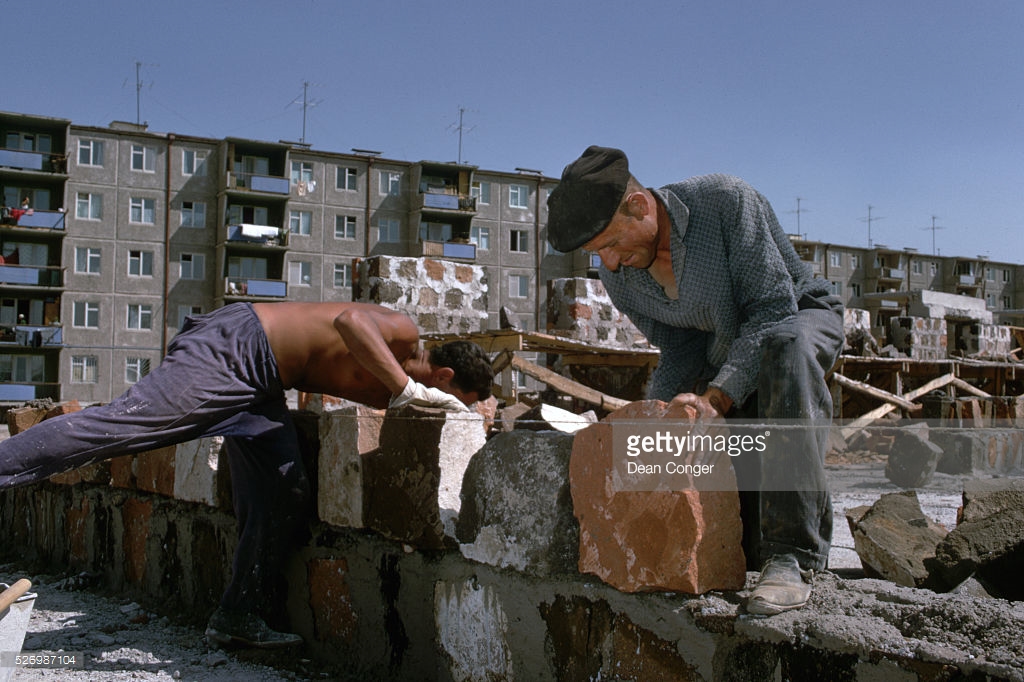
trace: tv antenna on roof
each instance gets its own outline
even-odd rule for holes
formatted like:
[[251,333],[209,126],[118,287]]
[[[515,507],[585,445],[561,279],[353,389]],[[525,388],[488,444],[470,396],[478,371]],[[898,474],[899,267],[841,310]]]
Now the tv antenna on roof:
[[935,222],[937,220],[937,216],[932,215],[931,218],[932,223],[931,227],[921,228],[924,230],[930,230],[932,233],[932,251],[933,255],[937,255],[935,240],[935,231],[941,229],[945,229],[945,227],[936,225]]
[[458,154],[457,161],[460,165],[462,162],[462,142],[463,134],[471,132],[476,127],[474,126],[467,129],[464,125],[464,113],[468,110],[460,105],[459,108],[458,124],[452,123],[448,129],[450,130],[454,128],[458,133]]
[[797,217],[797,234],[802,238],[806,239],[806,235],[803,234],[801,230],[800,216],[803,213],[809,212],[809,210],[801,207],[802,197],[796,197],[797,207],[795,211],[787,211],[791,214],[795,213]]
[[860,218],[861,222],[866,222],[868,226],[868,248],[872,248],[871,230],[871,226],[872,222],[884,219],[884,217],[872,217],[872,211],[874,207],[872,205],[868,205],[868,216],[865,218]]
[[[317,106],[323,100],[309,100],[309,89],[312,84],[308,81],[303,81],[303,92],[301,99],[303,113],[302,120],[302,133],[300,139],[300,145],[306,145],[306,122],[308,109]],[[297,97],[290,104],[297,104],[301,100]]]
[[[141,115],[141,94],[144,84],[142,80],[141,73],[143,63],[137,60],[134,62],[136,75],[135,78],[136,100],[136,126],[142,126]],[[127,80],[126,78],[123,85],[127,85]],[[149,83],[150,87],[152,87],[152,83]]]

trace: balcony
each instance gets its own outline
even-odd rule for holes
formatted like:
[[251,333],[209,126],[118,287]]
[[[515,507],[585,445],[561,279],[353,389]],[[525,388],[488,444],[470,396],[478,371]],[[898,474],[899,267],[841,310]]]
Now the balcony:
[[0,268],[0,284],[12,286],[37,287],[54,287],[59,288],[64,286],[63,281],[64,268],[60,266],[40,266],[9,264],[2,264]]
[[879,280],[901,281],[906,278],[906,270],[899,268],[880,267],[879,270]]
[[6,149],[0,149],[0,167],[5,167],[20,170],[34,171],[50,173],[66,173],[66,157],[62,155],[42,152]]
[[476,255],[476,245],[471,243],[447,241],[434,241],[426,240],[422,242],[422,256],[458,260],[475,261]]
[[61,211],[39,210],[22,211],[21,209],[11,209],[11,217],[3,222],[3,226],[9,227],[44,229],[65,231],[65,213]]
[[225,297],[232,298],[287,298],[287,281],[241,277],[228,277],[225,281]]
[[60,383],[43,383],[0,383],[0,402],[23,402],[47,398],[58,401],[60,396]]
[[235,244],[249,244],[268,247],[286,247],[288,240],[288,231],[281,227],[240,223],[228,225],[226,229],[226,240]]
[[240,189],[249,191],[282,195],[290,195],[290,182],[288,178],[247,173],[237,173],[228,172],[226,185],[229,190]]
[[56,325],[30,325],[20,324],[11,326],[7,325],[0,326],[0,345],[11,345],[37,348],[42,347],[62,347],[62,326]]

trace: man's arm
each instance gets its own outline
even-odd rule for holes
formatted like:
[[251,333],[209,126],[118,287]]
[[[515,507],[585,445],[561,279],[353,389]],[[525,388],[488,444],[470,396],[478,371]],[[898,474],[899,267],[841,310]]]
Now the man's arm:
[[350,352],[352,358],[378,379],[394,394],[401,394],[410,379],[400,363],[415,353],[419,342],[419,331],[409,316],[368,304],[350,304],[334,320],[333,324]]

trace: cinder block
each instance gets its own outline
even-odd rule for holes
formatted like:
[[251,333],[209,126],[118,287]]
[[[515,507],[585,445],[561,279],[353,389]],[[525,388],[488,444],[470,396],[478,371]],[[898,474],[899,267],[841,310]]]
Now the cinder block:
[[351,406],[322,413],[319,424],[320,442],[318,481],[318,515],[323,522],[338,526],[358,528],[364,527],[364,458],[379,447],[381,426],[384,420],[384,411],[361,406]]
[[220,455],[223,445],[223,436],[199,439],[179,444],[174,448],[173,485],[173,496],[178,500],[201,503],[211,506],[221,506],[225,501],[221,499],[219,480]]

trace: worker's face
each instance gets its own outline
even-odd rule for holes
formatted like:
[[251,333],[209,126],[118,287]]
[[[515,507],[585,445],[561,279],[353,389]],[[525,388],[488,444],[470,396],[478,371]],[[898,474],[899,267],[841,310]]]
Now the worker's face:
[[454,370],[448,367],[439,367],[429,362],[429,353],[420,348],[416,353],[403,363],[403,368],[410,377],[415,381],[431,388],[437,388],[456,397],[467,406],[477,402],[479,395],[475,392],[465,392],[453,385]]
[[649,200],[640,192],[636,192],[627,197],[626,210],[617,211],[605,229],[591,240],[583,245],[583,249],[598,254],[605,266],[610,270],[615,271],[621,266],[643,269],[650,267],[656,257],[658,238],[657,213],[653,206],[649,206]]

